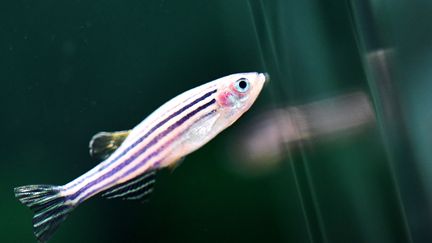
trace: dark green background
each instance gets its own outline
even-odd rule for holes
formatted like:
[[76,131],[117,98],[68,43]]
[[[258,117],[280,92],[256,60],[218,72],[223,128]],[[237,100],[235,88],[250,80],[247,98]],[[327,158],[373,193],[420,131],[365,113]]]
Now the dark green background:
[[[13,197],[14,186],[30,184],[63,184],[82,174],[96,164],[88,155],[88,141],[97,131],[113,131],[131,128],[164,102],[183,91],[227,74],[249,71],[268,71],[272,77],[257,103],[239,122],[198,151],[187,157],[184,163],[172,173],[168,171],[159,174],[155,193],[148,204],[100,199],[90,200],[78,208],[58,230],[51,242],[409,242],[428,242],[431,238],[429,201],[432,170],[431,137],[432,51],[430,20],[431,4],[399,1],[323,1],[317,0],[295,1],[174,1],[170,0],[92,1],[37,1],[2,1],[0,5],[0,92],[2,132],[0,174],[0,242],[35,242],[31,227],[31,213]],[[267,109],[284,105],[296,105],[348,92],[359,89],[371,95],[377,114],[377,126],[350,137],[327,141],[311,141],[297,146],[274,172],[258,177],[241,176],[230,170],[230,157],[226,148],[234,134],[253,116]],[[365,61],[366,53],[381,48],[392,48],[397,52],[394,79],[397,119],[390,119]]]

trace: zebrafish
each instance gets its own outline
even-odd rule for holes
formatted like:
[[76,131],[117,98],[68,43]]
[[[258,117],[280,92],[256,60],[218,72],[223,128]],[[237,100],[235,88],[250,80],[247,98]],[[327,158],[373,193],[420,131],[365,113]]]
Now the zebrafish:
[[252,72],[233,74],[207,83],[185,92],[170,100],[151,114],[131,130],[116,132],[100,132],[93,137],[89,145],[92,156],[102,159],[102,162],[89,171],[63,186],[43,185],[28,185],[14,188],[15,195],[19,201],[34,211],[33,224],[34,233],[39,242],[46,242],[73,209],[86,200],[98,194],[106,198],[117,198],[131,200],[146,200],[154,188],[156,171],[166,167],[175,168],[185,156],[201,147],[234,122],[245,112],[249,109],[258,96],[268,78],[268,74]]

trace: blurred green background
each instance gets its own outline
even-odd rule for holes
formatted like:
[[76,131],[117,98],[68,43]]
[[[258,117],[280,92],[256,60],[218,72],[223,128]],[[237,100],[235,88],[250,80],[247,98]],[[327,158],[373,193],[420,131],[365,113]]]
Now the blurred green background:
[[[93,167],[97,162],[89,157],[87,145],[91,136],[100,131],[115,131],[131,128],[166,101],[183,91],[231,73],[251,71],[268,71],[272,78],[257,102],[248,113],[233,126],[198,151],[188,156],[183,164],[173,172],[165,171],[158,175],[156,189],[149,204],[95,198],[85,203],[72,213],[55,234],[51,242],[378,242],[432,242],[430,200],[432,193],[432,152],[431,148],[432,122],[431,96],[432,92],[432,32],[430,27],[432,4],[425,1],[325,1],[315,0],[297,1],[285,0],[263,1],[173,1],[169,0],[125,1],[37,1],[20,0],[0,2],[0,92],[2,132],[0,175],[0,242],[35,242],[31,226],[32,213],[13,197],[13,187],[28,184],[64,184]],[[370,95],[377,113],[376,127],[349,137],[326,141],[312,141],[297,145],[297,149],[291,150],[275,171],[261,176],[250,177],[238,174],[230,169],[230,158],[226,146],[234,135],[252,116],[270,108],[304,103],[348,92],[359,89]],[[367,58],[368,53],[382,49],[394,51],[391,89],[382,88]]]

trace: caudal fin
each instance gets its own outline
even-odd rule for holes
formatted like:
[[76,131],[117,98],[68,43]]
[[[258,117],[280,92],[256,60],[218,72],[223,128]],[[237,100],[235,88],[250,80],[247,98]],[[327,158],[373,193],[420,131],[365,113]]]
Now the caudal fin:
[[50,239],[52,235],[58,227],[67,217],[70,212],[74,209],[74,205],[67,201],[67,198],[61,194],[61,187],[48,185],[29,185],[18,187],[14,189],[15,195],[20,201],[22,203],[34,211],[33,223],[34,233],[39,242],[45,242]]

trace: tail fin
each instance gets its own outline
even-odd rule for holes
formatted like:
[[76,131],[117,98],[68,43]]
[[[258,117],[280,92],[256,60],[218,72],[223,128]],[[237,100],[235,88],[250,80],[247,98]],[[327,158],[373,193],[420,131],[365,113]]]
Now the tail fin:
[[14,189],[15,195],[20,201],[22,203],[27,206],[35,212],[33,219],[34,234],[40,242],[45,242],[50,239],[52,235],[58,227],[67,217],[70,212],[74,209],[74,205],[67,202],[67,198],[61,195],[61,187],[48,185],[30,185],[26,186],[22,186]]

